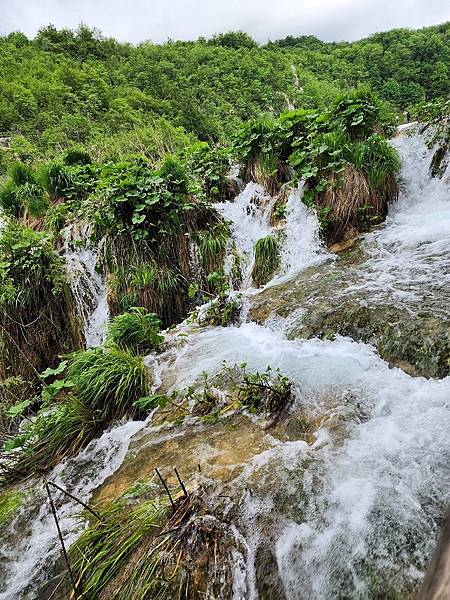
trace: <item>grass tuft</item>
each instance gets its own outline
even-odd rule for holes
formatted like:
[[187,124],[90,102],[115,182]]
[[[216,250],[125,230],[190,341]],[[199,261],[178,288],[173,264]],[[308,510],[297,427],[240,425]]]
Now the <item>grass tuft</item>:
[[280,262],[279,246],[275,236],[270,235],[260,239],[255,243],[254,250],[254,257],[255,259],[252,274],[253,283],[258,287],[266,284],[272,277],[279,266]]
[[144,308],[138,307],[133,307],[127,312],[117,316],[110,322],[106,343],[108,345],[114,344],[123,349],[127,349],[132,352],[138,354],[147,353],[157,348],[163,339],[158,333],[161,323],[156,314],[147,312]]

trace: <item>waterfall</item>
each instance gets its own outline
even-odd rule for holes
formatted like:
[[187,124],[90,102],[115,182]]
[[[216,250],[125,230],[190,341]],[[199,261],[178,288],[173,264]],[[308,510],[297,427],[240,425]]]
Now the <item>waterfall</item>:
[[[438,379],[413,378],[397,368],[390,368],[369,345],[338,337],[334,340],[288,340],[281,319],[276,331],[253,323],[243,323],[240,327],[216,328],[193,334],[168,368],[178,387],[188,386],[204,372],[218,373],[224,360],[229,364],[245,362],[249,371],[278,368],[299,387],[293,412],[318,423],[312,445],[302,441],[280,442],[247,463],[242,473],[228,487],[226,492],[242,499],[239,531],[247,541],[246,598],[259,598],[255,564],[258,547],[271,547],[282,585],[282,593],[287,600],[344,598],[366,600],[396,591],[399,598],[413,593],[422,579],[450,499],[450,447],[447,439],[450,428],[450,377]],[[379,301],[417,307],[431,306],[448,319],[450,271],[450,193],[448,176],[435,180],[428,175],[432,152],[421,135],[403,135],[392,141],[402,157],[401,192],[398,201],[391,206],[385,223],[361,238],[361,252],[366,258],[348,271],[349,285],[338,292],[375,304]],[[286,274],[328,255],[316,237],[316,217],[295,199],[298,191],[289,198],[282,266]],[[271,231],[268,221],[244,211],[245,198],[241,196],[236,206],[227,208],[236,240],[249,252],[254,239]],[[303,235],[303,251],[295,255]]]
[[[431,554],[450,498],[450,443],[450,377],[440,379],[413,377],[383,361],[373,346],[338,336],[333,339],[288,339],[289,316],[277,319],[276,327],[247,322],[231,327],[187,327],[167,351],[158,356],[158,372],[165,390],[189,387],[206,371],[212,376],[222,371],[224,360],[229,365],[246,363],[248,373],[277,368],[293,382],[294,402],[287,420],[265,434],[271,441],[264,448],[253,447],[249,458],[242,458],[242,431],[228,422],[222,426],[234,456],[227,463],[227,479],[220,491],[234,509],[229,514],[244,549],[244,560],[236,557],[234,597],[249,600],[271,596],[294,600],[330,600],[338,597],[353,600],[370,600],[375,597],[413,598]],[[385,223],[362,237],[358,264],[344,264],[340,272],[331,272],[329,287],[320,287],[320,294],[340,295],[373,306],[379,302],[403,305],[419,314],[423,307],[431,307],[438,317],[449,318],[450,236],[450,192],[448,175],[438,180],[428,176],[432,152],[421,135],[403,135],[393,140],[402,157],[401,192],[398,201],[391,206]],[[269,197],[261,187],[251,182],[234,201],[216,206],[231,225],[234,243],[244,263],[244,289],[250,285],[254,242],[267,235],[277,235],[281,244],[281,265],[268,287],[273,310],[298,273],[314,265],[317,277],[299,277],[300,284],[312,292],[338,263],[320,242],[318,216],[301,202],[301,187],[292,191],[287,200],[285,222],[280,226],[271,226],[270,215],[277,198]],[[0,553],[0,563],[6,575],[0,585],[0,600],[35,599],[37,586],[58,555],[57,535],[41,488],[29,483],[31,496],[8,529]],[[144,460],[136,444],[129,452],[130,438],[147,424],[129,422],[103,434],[77,456],[58,466],[50,477],[85,500],[125,461],[133,478],[139,480]],[[70,242],[65,248],[74,294],[88,331],[99,332],[107,317],[104,283],[95,269],[96,255],[86,244],[79,249]],[[77,520],[80,507],[56,495],[67,544],[76,539],[84,525]],[[212,429],[198,421],[199,447],[189,448],[185,455],[217,458]],[[141,447],[154,453],[156,439],[167,445],[172,436],[190,436],[190,423],[181,428],[154,428]],[[259,549],[269,549],[273,564],[265,564],[262,584]],[[267,593],[268,574],[278,570],[276,587]],[[312,429],[307,439],[295,432],[304,422]],[[308,312],[309,305],[300,298],[293,307],[300,313]],[[32,516],[27,536],[16,534]],[[251,303],[257,290],[248,290],[246,301]],[[185,458],[177,451],[176,461]]]
[[275,199],[268,195],[262,187],[254,182],[249,182],[245,188],[232,202],[215,204],[216,209],[232,224],[233,237],[242,261],[242,289],[249,287],[251,282],[251,274],[254,262],[253,251],[254,244],[260,239],[270,234],[272,229],[269,223],[271,211]]
[[[57,533],[43,483],[30,482],[24,489],[27,495],[19,514],[15,518],[3,540],[0,550],[0,566],[3,576],[0,582],[0,600],[31,600],[35,598],[40,584],[46,581],[61,551]],[[79,454],[57,466],[48,476],[49,480],[66,489],[82,501],[88,501],[93,491],[114,472],[124,459],[131,439],[145,424],[143,421],[131,421],[104,433],[99,439],[93,441]],[[52,494],[57,507],[60,527],[67,547],[77,539],[86,524],[81,517],[82,507],[54,488]],[[8,568],[2,569],[5,561]]]
[[106,285],[104,279],[97,269],[98,258],[97,251],[93,249],[89,243],[88,231],[85,227],[75,231],[74,226],[70,226],[64,230],[64,256],[70,284],[74,297],[79,315],[83,323],[86,347],[100,346],[104,338],[109,316]]
[[299,272],[310,266],[318,264],[331,257],[320,238],[320,226],[315,210],[306,207],[302,201],[302,185],[290,191],[286,204],[286,218],[283,226],[271,226],[270,221],[273,208],[279,198],[269,196],[262,187],[251,181],[240,194],[232,202],[216,204],[217,210],[231,223],[232,235],[243,264],[242,290],[251,287],[251,274],[254,262],[253,247],[258,240],[268,235],[272,234],[277,236],[281,247],[280,254],[280,268],[272,280],[267,285],[287,280]]

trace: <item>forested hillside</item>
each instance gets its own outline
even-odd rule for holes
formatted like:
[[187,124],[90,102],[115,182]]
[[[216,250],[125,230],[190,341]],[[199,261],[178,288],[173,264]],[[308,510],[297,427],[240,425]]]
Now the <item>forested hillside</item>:
[[290,37],[260,46],[244,33],[230,33],[191,42],[169,42],[159,45],[148,42],[135,46],[104,38],[100,33],[81,25],[76,32],[45,27],[31,40],[19,32],[0,38],[0,133],[11,138],[12,153],[1,153],[3,174],[11,158],[31,162],[44,156],[53,157],[74,143],[85,146],[100,159],[164,146],[172,151],[195,138],[216,142],[225,140],[239,123],[262,113],[278,113],[287,108],[325,108],[341,92],[362,83],[368,84],[398,112],[425,100],[447,96],[449,92],[450,23],[415,31],[403,29],[378,34],[354,43],[325,43],[312,36]]

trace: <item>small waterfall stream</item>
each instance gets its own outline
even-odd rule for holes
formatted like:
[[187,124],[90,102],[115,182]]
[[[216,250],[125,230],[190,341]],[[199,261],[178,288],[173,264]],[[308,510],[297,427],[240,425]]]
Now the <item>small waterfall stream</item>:
[[[285,600],[370,600],[383,597],[413,599],[432,551],[450,496],[450,443],[450,376],[440,380],[412,377],[383,361],[372,346],[338,336],[335,340],[289,340],[286,334],[287,323],[279,319],[276,327],[245,322],[235,327],[198,328],[180,345],[158,359],[163,386],[180,388],[190,385],[205,371],[214,374],[222,365],[246,362],[250,371],[278,368],[296,384],[296,395],[289,426],[308,421],[313,429],[312,440],[266,434],[259,445],[236,428],[222,431],[234,469],[223,485],[225,494],[233,498],[239,509],[235,526],[245,548],[245,560],[236,559],[234,600],[251,600],[263,597]],[[420,135],[402,135],[393,142],[403,157],[402,190],[398,203],[392,206],[385,224],[363,237],[361,244],[364,260],[346,270],[347,281],[339,287],[339,294],[367,302],[400,302],[419,308],[424,302],[447,314],[450,270],[450,194],[448,177],[437,181],[428,176],[431,154]],[[114,490],[126,454],[131,475],[145,470],[157,439],[166,445],[190,432],[157,432],[149,424],[129,422],[106,433],[76,457],[59,466],[51,476],[85,500],[107,479]],[[6,575],[0,585],[0,600],[33,599],[47,567],[58,554],[57,538],[41,490],[36,484],[30,491],[31,497],[9,528],[0,553],[0,567]],[[278,283],[287,286],[299,271],[335,260],[319,240],[317,216],[301,203],[301,189],[292,191],[288,201],[280,270],[266,287],[276,296]],[[275,231],[270,224],[270,210],[274,202],[257,184],[249,184],[233,202],[216,206],[232,224],[234,240],[245,263],[244,288],[250,285],[254,242]],[[65,253],[73,277],[73,287],[85,319],[87,344],[99,343],[107,315],[105,286],[95,270],[96,257],[90,250],[73,248]],[[229,454],[223,464],[207,428],[192,445],[172,456],[181,472],[188,473],[192,461],[230,466]],[[79,508],[58,496],[66,540],[73,541],[83,525],[75,519]],[[144,436],[142,446],[135,438],[132,453],[127,449],[138,430]],[[29,518],[24,534],[18,531]],[[308,310],[299,304],[295,310]],[[261,583],[261,570],[267,575]]]
[[89,243],[88,231],[84,227],[79,231],[70,226],[65,230],[64,240],[65,244],[64,253],[69,280],[77,307],[78,313],[83,323],[86,347],[100,346],[104,338],[109,316],[106,285],[104,279],[97,269],[98,258],[97,251],[93,249]]

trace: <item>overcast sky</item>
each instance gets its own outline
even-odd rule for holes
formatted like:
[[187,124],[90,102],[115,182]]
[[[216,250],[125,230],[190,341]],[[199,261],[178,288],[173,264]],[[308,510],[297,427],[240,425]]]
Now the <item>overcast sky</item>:
[[231,30],[245,30],[260,42],[292,35],[313,34],[324,40],[354,40],[376,32],[398,27],[410,27],[415,28],[450,20],[450,0],[0,0],[0,33],[20,30],[32,37],[41,26],[51,23],[59,28],[66,27],[75,28],[81,21],[98,28],[107,36],[113,36],[122,41],[138,42],[145,40],[160,42],[169,39],[193,39]]

